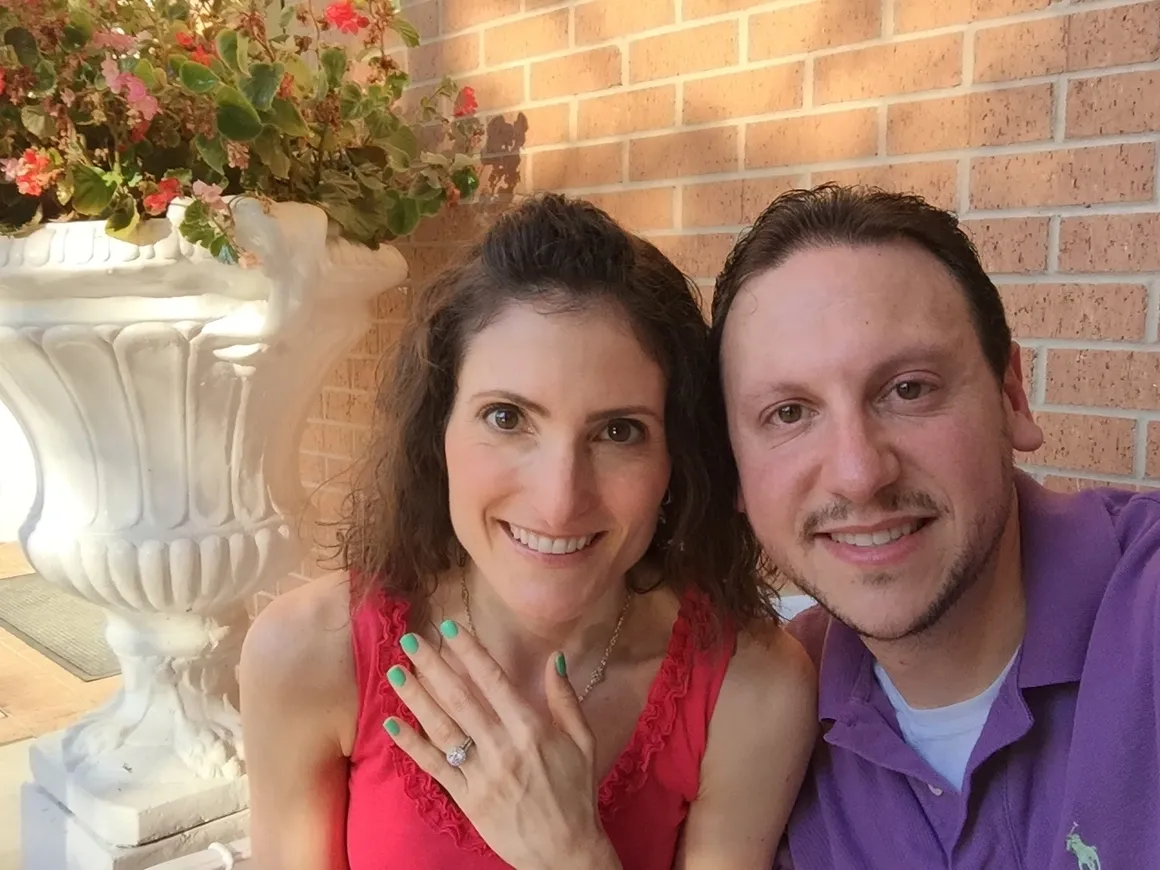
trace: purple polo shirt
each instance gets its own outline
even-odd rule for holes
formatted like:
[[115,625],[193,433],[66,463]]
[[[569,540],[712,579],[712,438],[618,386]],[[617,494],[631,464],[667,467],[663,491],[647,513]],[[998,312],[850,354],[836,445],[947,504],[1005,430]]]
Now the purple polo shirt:
[[872,657],[856,634],[815,607],[790,625],[820,668],[819,716],[823,733],[788,829],[793,870],[1160,870],[1160,495],[1101,490],[1066,496],[1050,493],[1021,472],[1017,475],[1027,619],[1024,643],[998,694],[968,764],[962,793],[958,793],[902,740],[893,710],[873,675]]

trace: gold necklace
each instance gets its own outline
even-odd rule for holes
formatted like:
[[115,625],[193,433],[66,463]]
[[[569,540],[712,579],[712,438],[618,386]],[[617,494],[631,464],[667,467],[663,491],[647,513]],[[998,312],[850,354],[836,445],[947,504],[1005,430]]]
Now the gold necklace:
[[[613,650],[617,642],[631,603],[634,596],[629,592],[619,615],[612,634],[598,665],[578,700],[582,704],[592,689],[604,680],[606,668]],[[461,595],[468,622],[468,626],[473,636],[478,637],[474,624],[470,606],[470,597],[465,574],[461,574]]]

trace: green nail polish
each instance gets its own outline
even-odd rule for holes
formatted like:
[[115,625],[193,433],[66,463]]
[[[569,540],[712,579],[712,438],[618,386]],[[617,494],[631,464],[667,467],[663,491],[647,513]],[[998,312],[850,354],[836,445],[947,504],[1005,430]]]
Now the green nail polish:
[[444,620],[440,625],[440,630],[443,636],[447,638],[454,638],[459,634],[459,626],[453,620]]
[[400,644],[403,650],[409,655],[415,654],[418,650],[419,645],[417,636],[412,633],[406,633],[401,639]]
[[397,721],[393,718],[389,718],[385,720],[384,725],[385,730],[393,737],[399,735],[400,731],[400,727]]
[[556,669],[559,676],[564,677],[567,675],[567,669],[565,657],[562,652],[556,654],[555,665]]
[[387,673],[388,680],[396,688],[401,687],[406,683],[406,673],[402,668],[396,665],[391,667]]

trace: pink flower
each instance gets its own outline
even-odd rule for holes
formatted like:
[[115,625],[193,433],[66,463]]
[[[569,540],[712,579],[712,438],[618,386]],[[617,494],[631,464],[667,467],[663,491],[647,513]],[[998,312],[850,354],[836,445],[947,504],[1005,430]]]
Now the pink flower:
[[52,184],[59,171],[54,169],[48,155],[30,148],[26,150],[20,158],[12,158],[2,161],[6,181],[15,182],[19,193],[28,196],[40,196],[46,186]]
[[355,10],[352,0],[335,0],[325,9],[325,18],[328,23],[342,32],[350,34],[355,34],[361,29],[368,26],[370,22],[367,18]]
[[123,94],[131,109],[146,121],[152,120],[159,110],[158,100],[149,93],[144,81],[132,74],[120,71],[115,60],[107,56],[101,65],[101,71],[111,91],[115,94]]
[[126,53],[135,49],[139,43],[135,37],[114,31],[108,30],[95,32],[92,38],[91,43],[94,48],[111,50],[120,53]]
[[260,265],[261,261],[258,255],[250,251],[243,251],[239,256],[238,264],[243,268],[249,269],[254,268]]
[[158,184],[157,191],[144,197],[143,202],[146,209],[151,215],[160,215],[164,213],[171,201],[181,194],[181,185],[179,180],[175,178],[164,178]]
[[455,101],[454,112],[455,117],[463,117],[473,115],[478,109],[478,102],[473,88],[469,87],[464,87],[459,93]]
[[193,196],[202,202],[208,207],[213,210],[225,211],[228,208],[222,197],[222,189],[219,185],[213,184],[208,184],[199,180],[193,183],[192,190]]
[[4,94],[5,84],[5,70],[2,68],[0,68],[0,95]]

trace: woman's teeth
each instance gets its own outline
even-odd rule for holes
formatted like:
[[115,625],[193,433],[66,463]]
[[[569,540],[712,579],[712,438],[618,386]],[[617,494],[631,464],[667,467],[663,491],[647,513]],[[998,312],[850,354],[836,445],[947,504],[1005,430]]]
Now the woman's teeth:
[[916,520],[894,528],[879,530],[872,533],[851,534],[837,533],[830,533],[831,539],[838,543],[860,547],[881,546],[913,533],[920,526]]
[[536,534],[525,529],[509,524],[508,527],[513,538],[525,546],[542,554],[561,555],[569,554],[585,548],[591,543],[596,535],[568,538],[553,538]]

